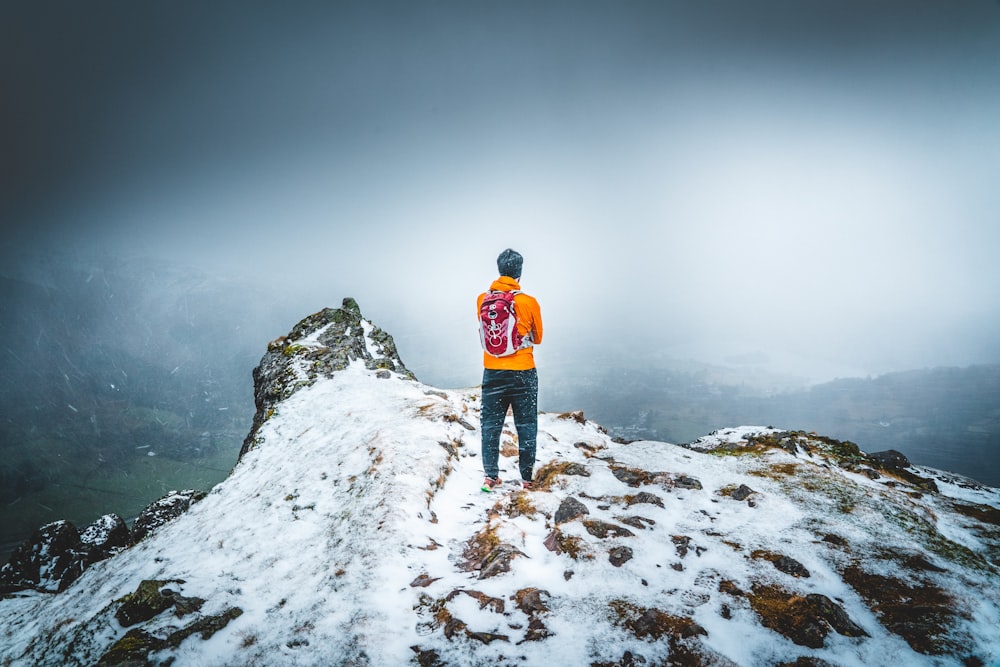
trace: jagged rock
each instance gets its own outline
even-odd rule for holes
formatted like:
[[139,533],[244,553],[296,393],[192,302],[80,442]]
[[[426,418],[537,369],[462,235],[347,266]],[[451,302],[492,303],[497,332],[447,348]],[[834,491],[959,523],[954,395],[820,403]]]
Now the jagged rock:
[[479,579],[483,579],[495,576],[510,571],[510,564],[513,559],[518,556],[524,556],[524,553],[513,546],[508,544],[500,544],[488,554],[481,564]]
[[550,597],[548,591],[543,590],[532,587],[516,591],[514,598],[520,610],[530,617],[550,611],[548,607],[543,600],[541,596]]
[[675,487],[679,488],[697,490],[703,489],[701,482],[696,478],[686,475],[681,474],[674,477],[672,481]]
[[634,495],[626,495],[623,499],[626,504],[630,506],[637,504],[652,504],[660,507],[664,507],[664,502],[660,497],[652,493],[644,491]]
[[649,483],[653,475],[646,471],[638,469],[619,466],[611,466],[611,472],[618,480],[627,485],[633,487],[637,487],[643,484]]
[[925,491],[937,493],[938,489],[936,482],[932,479],[920,476],[909,470],[911,465],[908,459],[901,453],[895,450],[887,450],[866,455],[867,460],[875,467],[891,476],[895,476]]
[[733,499],[738,501],[742,501],[749,497],[752,494],[756,492],[752,489],[744,484],[740,484],[730,495]]
[[752,558],[766,560],[770,562],[778,570],[795,577],[809,578],[811,573],[798,561],[790,557],[770,551],[762,550],[756,550],[751,555]]
[[114,616],[123,627],[129,627],[146,621],[174,606],[176,600],[173,592],[164,587],[171,583],[184,583],[176,580],[143,580],[134,592],[125,596],[120,600],[121,604]]
[[897,469],[908,468],[911,464],[904,454],[892,449],[883,451],[871,453],[868,456],[873,459],[886,468],[893,468]]
[[591,475],[590,471],[582,464],[574,462],[569,462],[563,469],[561,474],[572,476],[590,477]]
[[692,619],[673,615],[656,608],[644,608],[623,600],[613,600],[609,605],[615,614],[617,623],[629,629],[636,637],[643,639],[658,640],[665,637],[669,640],[671,648],[675,648],[677,640],[708,635],[707,631]]
[[502,641],[509,642],[509,637],[506,635],[476,631],[469,631],[466,635],[470,638],[481,642],[488,645],[494,641]]
[[131,542],[131,535],[125,522],[118,515],[110,514],[100,517],[80,534],[72,523],[63,520],[50,523],[36,530],[12,555],[9,561],[0,570],[0,595],[27,589],[56,593],[64,590],[79,577],[86,568],[127,548]]
[[195,634],[199,634],[203,640],[208,640],[217,632],[224,628],[231,621],[243,614],[243,610],[237,607],[229,607],[219,614],[201,617],[183,628],[170,634],[165,642],[169,646],[176,646],[189,637]]
[[157,638],[140,628],[132,628],[123,637],[113,644],[97,663],[97,667],[141,667],[148,664],[147,657],[151,651],[159,649],[163,644],[163,640]]
[[54,593],[65,590],[82,572],[87,556],[87,551],[80,539],[78,531],[70,522],[61,520],[44,525],[35,531],[32,536],[15,550],[7,564],[0,568],[0,594],[29,589]]
[[609,553],[609,562],[616,567],[621,567],[626,562],[632,559],[633,555],[633,550],[626,546],[620,546],[611,549]]
[[615,518],[622,523],[641,530],[645,530],[648,526],[652,526],[656,524],[655,520],[640,516],[626,516],[622,517],[620,516]]
[[824,595],[812,593],[805,596],[811,608],[816,615],[826,620],[839,634],[850,637],[869,637],[868,633],[851,620],[843,608]]
[[133,527],[133,538],[136,543],[164,524],[176,518],[188,510],[192,504],[205,497],[206,493],[193,490],[185,490],[183,491],[172,491],[148,506],[138,515]]
[[554,523],[559,524],[574,519],[580,516],[590,514],[589,510],[585,504],[573,497],[567,497],[561,503],[554,517]]
[[620,537],[625,536],[630,537],[635,536],[633,532],[621,526],[598,520],[585,520],[583,523],[588,533],[601,539],[605,539],[609,537]]
[[322,377],[330,377],[354,361],[361,360],[367,368],[387,377],[390,371],[410,380],[416,378],[405,366],[399,357],[394,341],[389,334],[363,319],[360,308],[353,298],[348,297],[343,300],[341,309],[327,308],[303,319],[288,334],[270,343],[258,366],[253,370],[255,406],[256,410],[251,428],[240,451],[240,459],[255,446],[257,433],[279,403],[292,395],[299,389],[313,384]]
[[797,644],[813,648],[823,648],[825,639],[831,629],[843,635],[853,637],[868,636],[866,632],[851,620],[841,607],[825,596],[819,594],[797,595],[774,585],[755,584],[752,593],[747,596],[752,608],[761,620],[762,624],[781,634]]
[[200,634],[203,640],[209,639],[217,632],[244,613],[241,608],[231,607],[216,615],[199,618],[183,628],[172,632],[165,638],[155,636],[141,628],[134,628],[130,630],[104,653],[98,662],[96,667],[141,667],[151,664],[149,660],[150,653],[179,646],[184,640],[196,634]]
[[567,536],[557,527],[549,533],[543,542],[544,546],[550,551],[560,554],[566,554],[574,560],[591,558],[591,553],[585,542],[581,537],[575,536]]
[[116,514],[108,514],[99,518],[87,527],[80,535],[80,540],[88,549],[88,559],[90,564],[109,557],[129,547],[132,541],[132,535],[125,521]]
[[441,577],[430,577],[427,573],[423,573],[415,578],[410,584],[411,587],[426,587],[433,583],[433,582],[438,581]]

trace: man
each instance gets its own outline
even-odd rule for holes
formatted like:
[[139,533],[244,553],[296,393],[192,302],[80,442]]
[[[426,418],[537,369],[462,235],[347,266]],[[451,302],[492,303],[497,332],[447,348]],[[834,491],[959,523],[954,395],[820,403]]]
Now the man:
[[[504,356],[495,356],[485,351],[483,356],[484,368],[482,388],[481,432],[482,436],[482,457],[485,476],[482,491],[489,492],[501,484],[498,465],[500,439],[508,407],[512,409],[518,440],[519,468],[523,488],[530,489],[532,484],[537,432],[537,399],[538,383],[532,347],[542,342],[543,327],[539,305],[535,298],[521,292],[519,281],[522,273],[523,257],[512,249],[505,249],[496,260],[500,277],[491,284],[490,291],[515,292],[513,299],[517,331],[523,341],[518,349]],[[476,317],[480,316],[484,299],[488,296],[488,291],[478,296]]]

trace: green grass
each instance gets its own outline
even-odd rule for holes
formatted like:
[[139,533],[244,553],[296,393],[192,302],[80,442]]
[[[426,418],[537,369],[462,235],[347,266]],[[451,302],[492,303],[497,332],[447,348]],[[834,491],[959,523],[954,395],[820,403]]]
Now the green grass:
[[115,467],[98,467],[65,462],[52,469],[52,479],[43,490],[28,493],[0,508],[0,544],[10,547],[0,549],[0,564],[5,563],[14,547],[42,525],[61,519],[69,520],[81,530],[103,514],[116,513],[128,522],[147,506],[170,490],[191,488],[206,491],[227,477],[237,458],[240,444],[236,443],[230,449],[219,447],[207,456],[189,461],[179,461],[160,456],[137,456]]

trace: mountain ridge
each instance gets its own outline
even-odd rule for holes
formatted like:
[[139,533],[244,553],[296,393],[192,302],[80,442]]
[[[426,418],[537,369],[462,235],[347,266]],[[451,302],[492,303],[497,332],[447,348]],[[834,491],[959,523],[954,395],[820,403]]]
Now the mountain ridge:
[[[540,414],[538,492],[505,487],[493,495],[478,492],[478,389],[443,390],[418,383],[400,360],[390,337],[362,317],[353,299],[339,309],[322,310],[270,345],[255,375],[258,414],[232,475],[178,517],[162,524],[134,546],[95,564],[58,596],[26,591],[0,602],[4,664],[427,665],[505,664],[878,665],[988,665],[1000,659],[997,520],[1000,492],[947,473],[868,456],[848,442],[765,427],[726,428],[684,447],[651,441],[619,442],[579,412]],[[516,434],[507,427],[502,444],[502,470],[516,469]]]

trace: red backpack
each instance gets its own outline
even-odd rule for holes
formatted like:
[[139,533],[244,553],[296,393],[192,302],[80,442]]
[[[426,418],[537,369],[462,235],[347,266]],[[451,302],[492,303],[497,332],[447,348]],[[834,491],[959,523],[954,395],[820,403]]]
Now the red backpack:
[[511,355],[522,347],[522,338],[517,328],[517,319],[514,302],[514,296],[518,291],[490,291],[485,295],[480,308],[480,337],[482,346],[485,352],[496,357],[502,357]]

